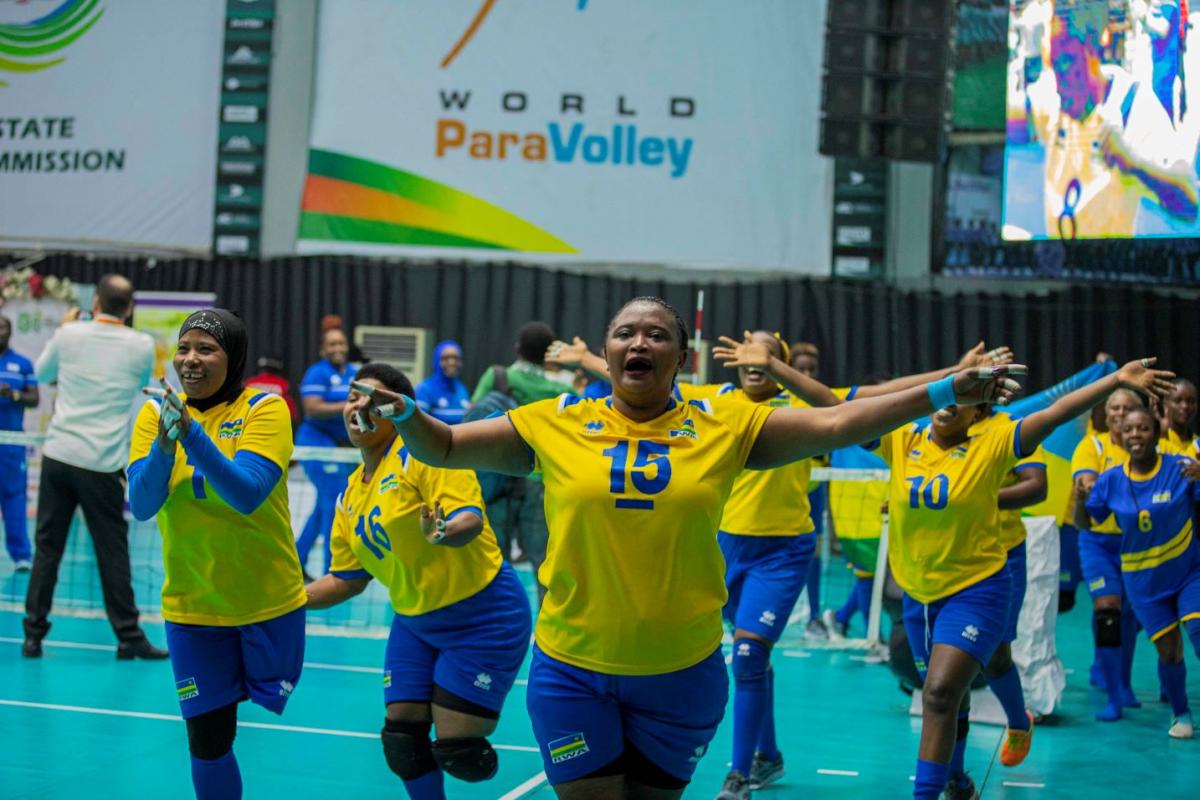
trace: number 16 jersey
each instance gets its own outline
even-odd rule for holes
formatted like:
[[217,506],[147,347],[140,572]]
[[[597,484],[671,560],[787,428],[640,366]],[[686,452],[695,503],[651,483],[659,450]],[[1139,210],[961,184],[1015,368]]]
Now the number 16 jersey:
[[889,564],[898,584],[917,601],[928,604],[962,590],[1000,571],[1006,564],[1008,554],[999,536],[998,490],[1019,459],[1019,423],[1010,420],[993,424],[986,433],[972,436],[961,444],[944,450],[932,440],[931,429],[914,424],[887,434],[881,441],[881,453],[891,469],[889,500]]
[[536,642],[547,655],[577,667],[615,675],[653,675],[677,671],[695,665],[713,653],[722,639],[721,610],[725,603],[724,562],[716,537],[724,505],[771,408],[762,404],[728,403],[714,409],[709,401],[675,402],[653,421],[633,422],[612,407],[611,398],[596,400],[565,396],[524,406],[508,413],[513,425],[535,455],[535,465],[543,474],[549,543],[538,578],[548,591],[536,627]]

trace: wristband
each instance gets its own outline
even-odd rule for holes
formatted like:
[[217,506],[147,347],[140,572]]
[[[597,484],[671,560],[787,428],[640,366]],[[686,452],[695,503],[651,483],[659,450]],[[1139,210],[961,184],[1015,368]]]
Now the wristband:
[[927,385],[927,390],[930,401],[935,411],[950,406],[957,405],[957,400],[953,387],[954,375],[950,375]]
[[388,404],[378,408],[379,414],[394,423],[398,423],[406,421],[413,416],[416,410],[416,402],[411,398],[404,396],[405,403],[404,410],[399,413],[394,413],[395,409],[395,404]]

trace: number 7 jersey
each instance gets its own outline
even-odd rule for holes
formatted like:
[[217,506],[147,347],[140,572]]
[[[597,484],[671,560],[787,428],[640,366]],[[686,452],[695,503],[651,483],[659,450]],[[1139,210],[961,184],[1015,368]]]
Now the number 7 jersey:
[[889,565],[899,585],[913,598],[925,604],[947,597],[1000,571],[1006,565],[1007,553],[999,535],[998,493],[1006,477],[1019,460],[1019,422],[1010,420],[993,424],[987,432],[974,436],[957,446],[944,450],[933,441],[930,428],[914,424],[891,432],[881,439],[881,453],[891,469],[889,500]]
[[713,408],[709,401],[673,402],[663,414],[647,422],[633,422],[612,407],[611,398],[596,400],[565,396],[520,407],[508,413],[511,422],[533,452],[544,481],[549,543],[538,579],[549,589],[537,622],[536,641],[548,656],[580,668],[616,675],[655,675],[685,669],[709,657],[720,644],[723,632],[721,612],[727,597],[724,579],[725,564],[716,537],[724,505],[771,408],[763,404],[729,403]]

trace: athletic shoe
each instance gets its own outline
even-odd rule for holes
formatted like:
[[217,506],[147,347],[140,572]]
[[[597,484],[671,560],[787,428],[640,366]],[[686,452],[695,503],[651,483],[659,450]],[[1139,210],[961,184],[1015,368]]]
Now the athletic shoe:
[[825,641],[830,638],[829,632],[822,620],[814,616],[809,622],[806,628],[805,633],[806,638],[816,640]]
[[769,760],[760,752],[756,752],[753,760],[749,777],[749,785],[751,790],[757,790],[777,781],[785,774],[783,757],[781,753],[775,760]]
[[829,609],[822,613],[822,622],[832,640],[843,640],[847,637],[848,625],[838,622],[836,613],[833,609]]
[[139,640],[130,642],[120,642],[118,646],[116,656],[118,660],[131,660],[135,659],[152,660],[163,660],[169,657],[168,651],[151,645],[149,641],[143,638]]
[[15,571],[19,573],[27,573],[31,571],[32,562],[28,559],[23,559],[15,562]]
[[43,654],[43,650],[41,640],[27,637],[24,640],[22,648],[22,655],[26,658],[41,658]]
[[721,791],[717,796],[715,800],[748,800],[751,796],[751,789],[748,779],[741,773],[736,771],[732,771],[728,773]]
[[1025,730],[1006,728],[1006,736],[1002,745],[1000,759],[1003,766],[1014,767],[1020,764],[1026,757],[1030,751],[1034,726],[1034,717],[1027,709],[1026,714],[1029,720],[1029,728]]
[[1191,739],[1194,735],[1194,729],[1192,719],[1190,713],[1173,719],[1168,734],[1171,738],[1182,739]]
[[951,779],[946,788],[942,796],[946,800],[977,800],[980,796],[976,789],[974,782],[969,775],[965,774],[956,779]]

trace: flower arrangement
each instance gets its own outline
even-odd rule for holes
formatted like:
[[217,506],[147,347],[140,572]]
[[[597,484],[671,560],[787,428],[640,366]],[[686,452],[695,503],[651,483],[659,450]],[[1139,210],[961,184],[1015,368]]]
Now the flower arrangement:
[[39,300],[44,297],[74,303],[78,303],[78,293],[75,286],[69,279],[39,274],[31,268],[27,267],[19,270],[14,268],[0,269],[0,300],[5,301],[23,299]]

